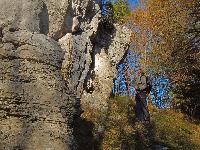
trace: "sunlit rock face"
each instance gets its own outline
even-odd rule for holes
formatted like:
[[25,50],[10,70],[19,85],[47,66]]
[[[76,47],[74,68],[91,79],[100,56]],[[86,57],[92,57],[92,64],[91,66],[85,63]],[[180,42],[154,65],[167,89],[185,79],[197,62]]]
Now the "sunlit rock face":
[[1,8],[0,9],[0,27],[5,29],[16,30],[26,30],[32,32],[40,32],[46,34],[47,34],[48,30],[48,12],[47,8],[45,4],[42,0],[33,0],[35,1],[29,0],[1,0],[0,3]]
[[93,107],[100,110],[105,110],[108,106],[108,100],[111,94],[113,85],[113,79],[115,78],[116,74],[116,69],[117,65],[120,61],[129,47],[130,40],[130,36],[131,32],[128,28],[116,25],[115,25],[111,28],[107,28],[106,29],[105,24],[100,23],[98,27],[98,28],[96,36],[93,41],[94,51],[94,63],[92,67],[93,67],[91,71],[90,77],[87,81],[87,83],[85,87],[86,90],[84,92],[82,96],[82,103],[88,104]]
[[0,86],[1,93],[0,98],[0,128],[1,132],[0,139],[0,145],[1,149],[49,149],[69,149],[73,143],[72,130],[70,126],[73,120],[73,97],[66,86],[61,71],[62,62],[64,54],[63,50],[60,47],[53,39],[41,34],[32,34],[31,32],[19,30],[21,31],[11,32],[7,31],[3,35],[2,43],[0,49],[0,57],[1,61],[0,70],[1,79]]
[[[92,67],[91,66],[93,63],[94,50],[94,46],[92,42],[93,37],[96,35],[97,30],[101,17],[101,13],[99,7],[93,2],[95,1],[84,1],[78,0],[80,1],[75,1],[78,3],[73,3],[72,7],[74,11],[74,18],[76,21],[74,25],[73,23],[72,30],[72,31],[64,36],[60,39],[59,38],[59,42],[61,46],[65,51],[65,58],[63,62],[63,64],[62,71],[65,76],[65,79],[67,82],[69,89],[75,93],[76,97],[80,98],[81,97],[84,90],[86,79]],[[79,25],[77,26],[77,22],[79,22]],[[80,18],[77,21],[76,18]]]
[[72,134],[73,131],[72,126],[74,114],[76,112],[74,108],[75,100],[75,92],[70,90],[63,75],[63,60],[68,58],[65,54],[69,51],[63,48],[56,40],[61,36],[72,32],[72,26],[65,25],[65,18],[69,13],[73,13],[73,10],[69,10],[68,7],[72,7],[72,1],[45,1],[35,0],[37,1],[25,0],[0,0],[0,19],[0,91],[0,149],[21,149],[32,150],[39,149],[43,150],[50,149],[63,150],[72,149],[76,149],[75,141]]
[[116,65],[121,59],[128,47],[130,32],[125,28],[117,26],[113,26],[111,31],[103,26],[99,7],[91,0],[42,0],[0,0],[0,9],[0,150],[9,149],[44,150],[48,149],[57,150],[65,150],[78,149],[73,134],[73,125],[74,117],[80,116],[81,112],[77,106],[77,99],[81,99],[83,103],[89,102],[91,106],[94,106],[100,109],[107,106],[106,100],[110,94],[116,70]]

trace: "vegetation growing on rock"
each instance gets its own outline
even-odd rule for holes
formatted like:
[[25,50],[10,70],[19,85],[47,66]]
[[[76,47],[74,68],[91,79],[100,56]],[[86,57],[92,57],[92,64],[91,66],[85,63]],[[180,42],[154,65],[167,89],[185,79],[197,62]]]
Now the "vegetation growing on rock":
[[128,2],[128,0],[119,0],[117,1],[112,3],[113,7],[113,19],[117,22],[121,24],[127,23],[129,14],[130,12],[130,8]]

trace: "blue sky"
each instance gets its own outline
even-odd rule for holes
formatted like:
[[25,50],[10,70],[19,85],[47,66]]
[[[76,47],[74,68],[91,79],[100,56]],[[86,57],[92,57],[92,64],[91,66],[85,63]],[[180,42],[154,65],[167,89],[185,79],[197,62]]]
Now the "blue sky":
[[[129,4],[130,4],[131,8],[134,8],[139,4],[140,0],[128,0]],[[104,2],[109,1],[114,1],[112,0],[103,0]],[[100,0],[95,0],[98,1]],[[118,0],[113,0],[116,1]]]
[[128,0],[131,7],[132,8],[136,7],[138,4],[140,0]]

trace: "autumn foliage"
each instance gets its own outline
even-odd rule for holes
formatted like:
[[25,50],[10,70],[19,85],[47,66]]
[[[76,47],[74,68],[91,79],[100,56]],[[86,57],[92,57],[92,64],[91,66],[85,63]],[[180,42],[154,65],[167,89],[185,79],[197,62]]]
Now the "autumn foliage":
[[164,75],[171,79],[171,81],[176,87],[175,94],[177,94],[177,99],[185,99],[182,103],[186,104],[184,108],[190,110],[194,114],[199,111],[200,104],[199,97],[198,93],[200,84],[200,76],[198,75],[200,71],[200,61],[199,57],[200,43],[200,28],[199,24],[200,18],[200,3],[196,0],[164,0],[149,0],[146,2],[141,2],[139,7],[132,12],[130,16],[130,20],[133,33],[132,36],[132,41],[135,47],[134,50],[141,53],[142,57],[141,60],[141,64],[146,68],[153,70],[157,74]]
[[[81,144],[81,150],[89,149],[110,150],[135,150],[152,149],[156,149],[156,144],[167,148],[175,150],[199,150],[200,146],[200,127],[194,123],[188,121],[183,113],[172,110],[165,110],[159,109],[154,106],[150,104],[149,106],[151,117],[151,122],[146,124],[134,121],[135,115],[135,101],[127,97],[116,97],[109,100],[109,109],[103,113],[96,109],[91,107],[88,105],[83,105],[86,111],[83,115],[84,120],[88,120],[86,121],[94,124],[93,128],[90,128],[93,135],[93,140],[88,141],[91,135],[87,132],[89,126],[82,127],[80,126],[77,127],[81,130],[81,134],[89,137],[83,138],[79,137]],[[99,136],[99,127],[104,126],[103,132]]]

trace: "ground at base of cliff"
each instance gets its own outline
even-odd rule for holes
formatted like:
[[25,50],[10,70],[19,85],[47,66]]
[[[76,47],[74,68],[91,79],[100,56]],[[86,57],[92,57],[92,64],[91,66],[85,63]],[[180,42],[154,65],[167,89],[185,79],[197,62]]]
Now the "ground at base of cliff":
[[127,97],[116,97],[109,100],[109,106],[107,112],[101,112],[95,109],[85,105],[84,108],[85,112],[83,114],[81,119],[76,120],[74,131],[75,137],[79,146],[79,150],[200,150],[200,124],[190,119],[183,114],[179,110],[162,109],[158,109],[151,105],[149,107],[151,116],[151,120],[149,124],[149,122],[139,123],[135,121],[134,109],[135,103]]

